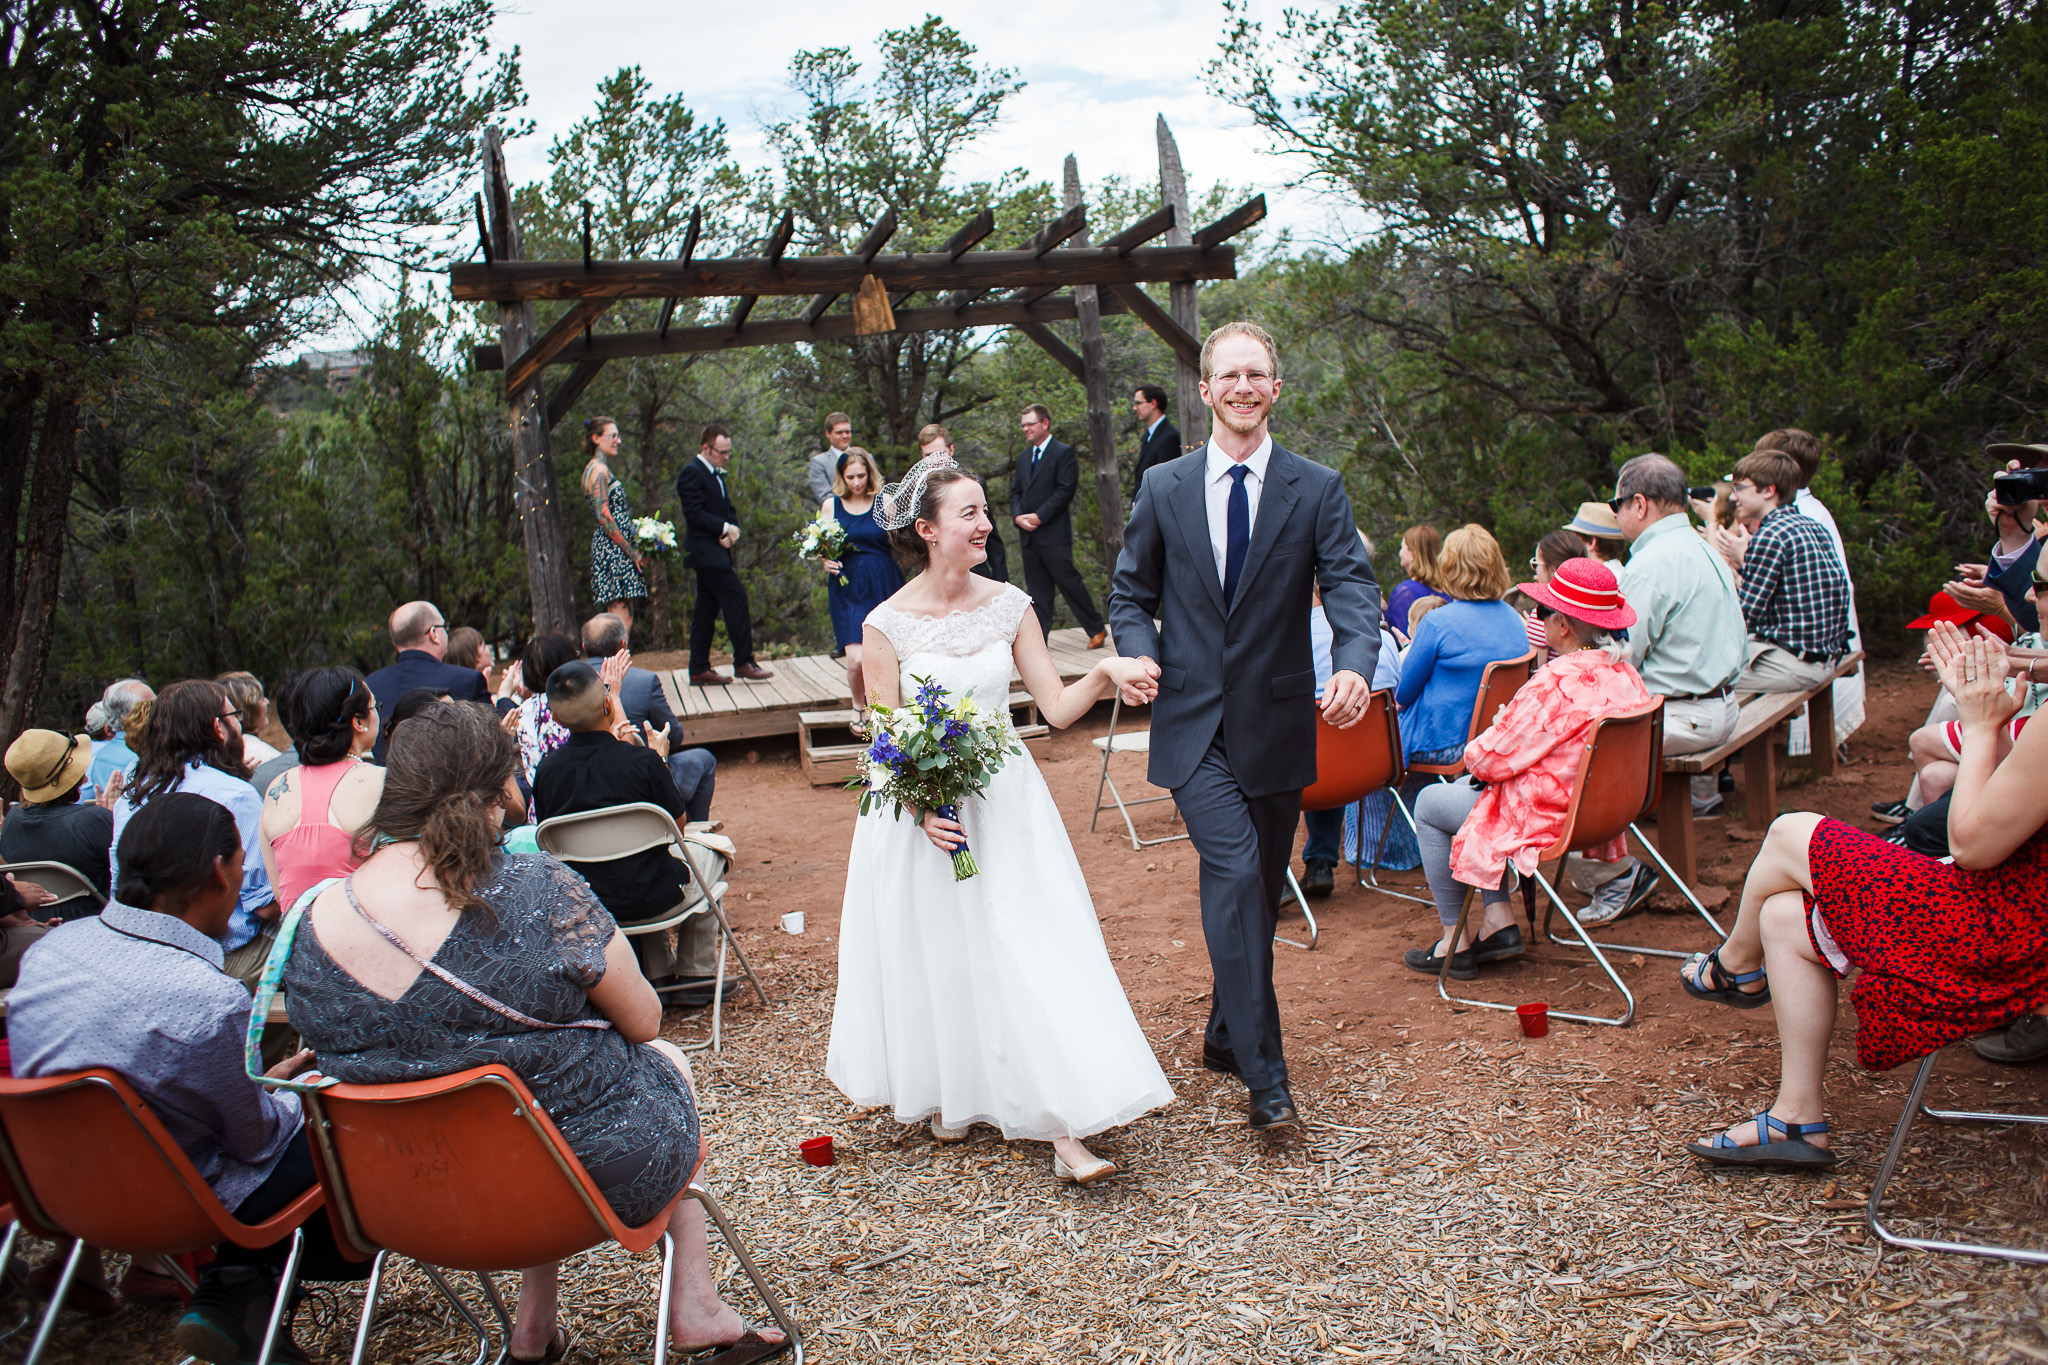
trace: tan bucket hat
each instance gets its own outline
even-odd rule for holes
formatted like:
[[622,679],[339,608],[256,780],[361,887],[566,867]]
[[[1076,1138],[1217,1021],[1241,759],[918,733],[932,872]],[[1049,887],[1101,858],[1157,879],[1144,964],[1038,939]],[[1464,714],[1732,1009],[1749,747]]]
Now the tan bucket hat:
[[4,765],[22,788],[24,800],[33,803],[45,803],[69,791],[84,779],[92,759],[92,745],[89,735],[81,734],[68,738],[59,732],[31,728],[23,733],[7,748]]

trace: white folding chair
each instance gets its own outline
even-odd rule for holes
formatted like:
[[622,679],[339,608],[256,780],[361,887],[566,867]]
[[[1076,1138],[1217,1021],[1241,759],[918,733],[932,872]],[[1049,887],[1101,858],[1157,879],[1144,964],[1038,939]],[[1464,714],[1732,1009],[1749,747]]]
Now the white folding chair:
[[[56,897],[54,904],[60,917],[69,920],[97,913],[104,908],[106,900],[82,874],[67,864],[51,861],[31,861],[0,865],[0,875],[10,875],[18,881],[36,884]],[[70,904],[83,898],[90,908]]]
[[702,913],[713,913],[722,933],[713,991],[710,1034],[705,1042],[685,1045],[684,1050],[722,1050],[721,1020],[727,948],[732,950],[765,1009],[769,1000],[732,930],[722,905],[728,884],[721,881],[708,888],[687,853],[685,836],[668,811],[654,804],[641,802],[548,818],[535,831],[537,846],[570,866],[615,860],[665,846],[683,866],[687,887],[684,899],[671,913],[657,920],[618,927],[629,937],[671,930]]
[[[1126,800],[1120,795],[1110,774],[1110,759],[1113,754],[1149,754],[1150,730],[1118,732],[1121,704],[1120,699],[1114,701],[1109,731],[1105,736],[1096,738],[1092,742],[1103,754],[1094,811],[1091,816],[1090,831],[1095,831],[1101,811],[1114,807],[1122,814],[1134,851],[1147,847],[1190,838],[1186,832],[1154,838],[1139,838],[1129,811],[1130,806],[1173,800],[1171,794]],[[1111,795],[1112,801],[1105,804],[1101,798],[1105,786]],[[1177,806],[1171,818],[1178,820]]]

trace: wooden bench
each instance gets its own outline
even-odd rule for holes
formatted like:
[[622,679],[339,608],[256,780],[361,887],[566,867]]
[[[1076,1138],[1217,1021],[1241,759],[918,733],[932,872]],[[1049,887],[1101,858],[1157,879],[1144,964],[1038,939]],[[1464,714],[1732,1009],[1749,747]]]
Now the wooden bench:
[[[845,730],[849,731],[858,714],[853,709],[803,712],[798,714],[798,728],[800,763],[806,779],[811,785],[844,785],[857,771],[869,744],[853,739],[849,742],[819,743],[815,734],[817,730]],[[1049,727],[1039,721],[1035,702],[1027,692],[1017,691],[1010,694],[1008,704],[1011,711],[1026,711],[1026,721],[1016,726],[1018,737],[1023,740],[1039,739],[1049,734]]]
[[1777,746],[1780,728],[1804,708],[1810,708],[1808,723],[1817,775],[1831,776],[1835,768],[1833,680],[1854,673],[1866,657],[1861,650],[1844,656],[1827,683],[1806,692],[1737,694],[1740,720],[1728,741],[1709,751],[1665,756],[1658,816],[1658,850],[1689,885],[1696,883],[1697,844],[1689,777],[1718,769],[1727,760],[1739,754],[1744,768],[1745,824],[1758,832],[1766,831],[1777,813]]

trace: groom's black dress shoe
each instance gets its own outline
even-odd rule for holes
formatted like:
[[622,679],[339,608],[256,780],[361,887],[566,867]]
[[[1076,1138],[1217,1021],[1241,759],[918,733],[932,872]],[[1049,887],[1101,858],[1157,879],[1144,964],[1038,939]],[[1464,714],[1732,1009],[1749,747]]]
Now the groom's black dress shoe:
[[1299,1116],[1286,1086],[1282,1085],[1251,1091],[1249,1124],[1254,1129],[1267,1129],[1298,1124]]
[[1220,1049],[1205,1040],[1202,1051],[1202,1064],[1206,1069],[1232,1075],[1240,1075],[1240,1069],[1234,1058],[1234,1053],[1226,1049]]

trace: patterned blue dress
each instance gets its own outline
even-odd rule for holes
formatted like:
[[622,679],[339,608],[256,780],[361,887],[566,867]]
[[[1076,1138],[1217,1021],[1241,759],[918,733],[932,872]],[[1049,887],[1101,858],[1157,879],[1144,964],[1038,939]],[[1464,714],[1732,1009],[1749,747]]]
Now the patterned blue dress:
[[[610,540],[601,524],[592,533],[590,556],[594,600],[600,605],[648,598],[649,593],[645,579],[636,567],[630,554]],[[633,521],[622,484],[614,477],[610,483],[606,501],[614,523],[630,543]],[[597,512],[596,500],[591,500],[594,516]]]
[[[867,511],[850,514],[835,495],[831,500],[834,515],[847,532],[849,547],[840,575],[827,574],[828,601],[837,647],[861,643],[863,624],[868,613],[904,586],[905,580],[891,553],[888,535]],[[848,580],[843,587],[838,580],[841,574]]]

